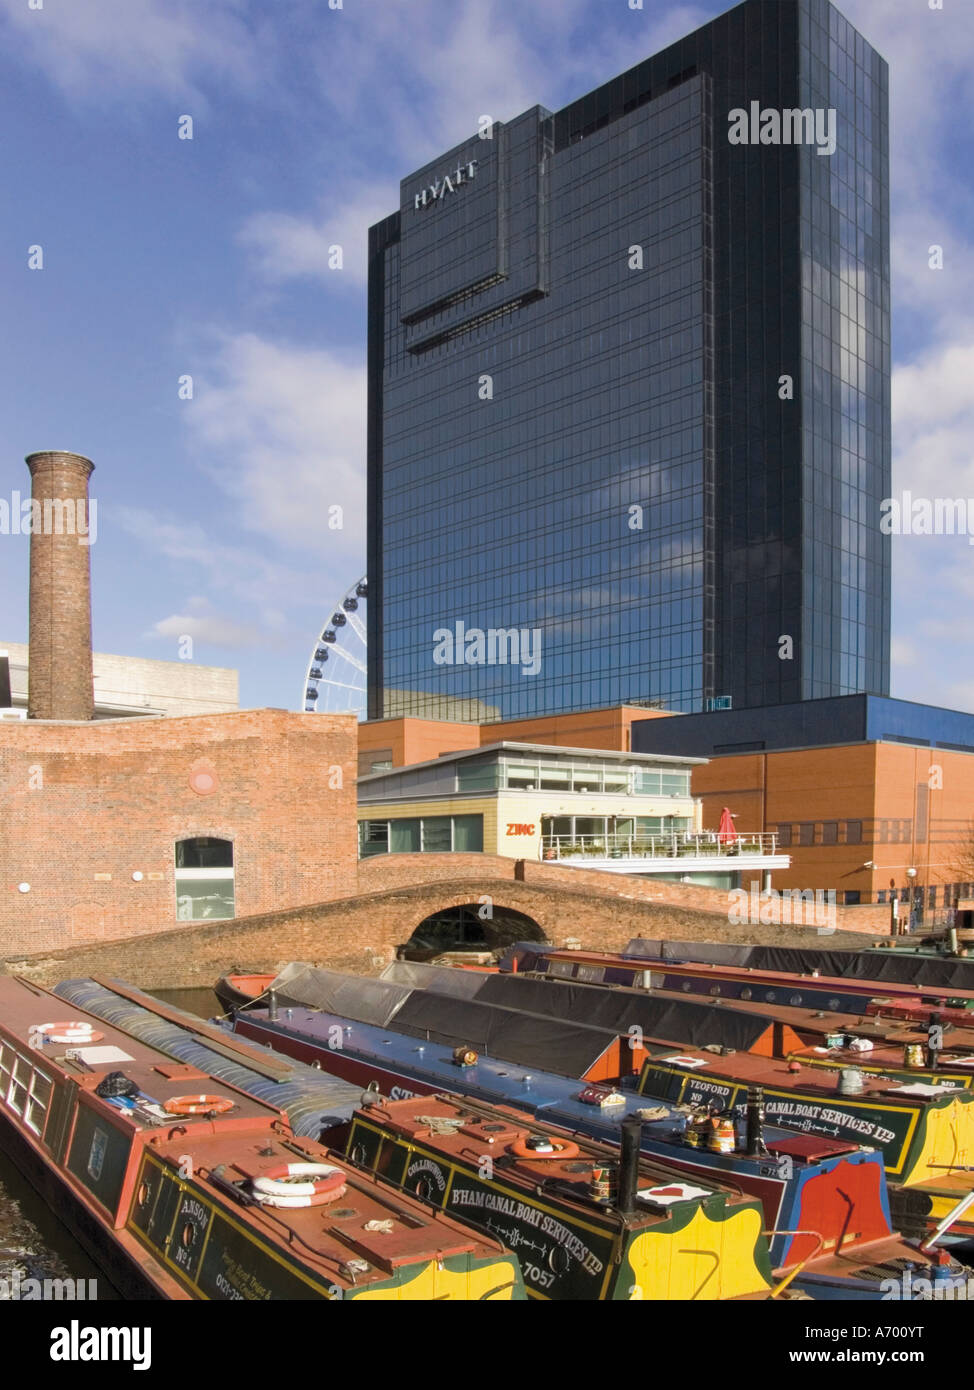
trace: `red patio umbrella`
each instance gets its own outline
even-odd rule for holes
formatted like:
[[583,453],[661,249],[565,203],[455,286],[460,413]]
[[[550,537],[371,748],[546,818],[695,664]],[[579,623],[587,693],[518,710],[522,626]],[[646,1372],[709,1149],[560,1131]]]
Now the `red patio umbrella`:
[[729,844],[736,843],[738,837],[733,824],[733,817],[728,808],[724,806],[722,813],[718,830],[718,839],[721,844]]

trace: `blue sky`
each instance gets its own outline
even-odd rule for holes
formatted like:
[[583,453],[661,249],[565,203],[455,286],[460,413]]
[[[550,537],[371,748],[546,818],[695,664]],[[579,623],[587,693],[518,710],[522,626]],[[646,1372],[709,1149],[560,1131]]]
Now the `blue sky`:
[[[537,102],[556,109],[729,7],[726,3],[609,0],[345,0],[339,10],[320,0],[121,0],[0,0],[0,116],[4,137],[0,239],[3,411],[0,498],[29,489],[24,453],[65,447],[93,458],[100,533],[92,552],[95,645],[98,650],[176,660],[178,636],[192,634],[198,662],[239,667],[242,705],[296,708],[310,646],[335,600],[365,570],[365,246],[367,226],[398,206],[398,179],[472,133],[482,115],[508,119]],[[974,498],[974,7],[969,0],[845,0],[842,10],[891,64],[893,119],[894,493]],[[894,540],[894,695],[974,710],[974,548],[961,536]],[[0,535],[0,640],[27,640],[27,540]],[[928,269],[928,247],[944,246],[945,270]],[[26,268],[31,245],[43,246],[44,270]],[[344,529],[327,528],[328,507],[344,507]],[[328,247],[343,246],[343,269],[328,268]],[[178,380],[193,375],[193,400],[178,399]],[[193,117],[193,140],[177,138],[183,115]]]

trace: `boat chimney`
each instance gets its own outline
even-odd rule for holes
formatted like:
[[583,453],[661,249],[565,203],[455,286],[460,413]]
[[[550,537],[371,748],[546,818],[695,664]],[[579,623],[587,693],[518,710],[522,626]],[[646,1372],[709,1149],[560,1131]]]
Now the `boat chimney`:
[[268,997],[268,1021],[278,1021],[278,1001],[276,991],[270,989]]
[[763,1088],[759,1086],[748,1087],[746,1113],[746,1152],[749,1157],[759,1157],[767,1152],[763,1137],[765,1114]]
[[631,1214],[637,1210],[636,1196],[639,1172],[639,1164],[641,1149],[642,1121],[636,1116],[629,1116],[621,1124],[621,1150],[618,1188],[617,1209],[624,1214]]

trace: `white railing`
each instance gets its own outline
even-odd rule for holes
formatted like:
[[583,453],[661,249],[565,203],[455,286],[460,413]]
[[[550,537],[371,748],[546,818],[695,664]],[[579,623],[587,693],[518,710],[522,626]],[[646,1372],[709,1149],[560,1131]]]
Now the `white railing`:
[[743,855],[775,855],[777,851],[777,836],[773,833],[735,833],[734,837],[722,836],[716,831],[678,832],[654,836],[611,834],[553,835],[542,837],[541,858],[551,860],[572,858],[595,859],[618,858],[622,859],[704,857],[739,857]]

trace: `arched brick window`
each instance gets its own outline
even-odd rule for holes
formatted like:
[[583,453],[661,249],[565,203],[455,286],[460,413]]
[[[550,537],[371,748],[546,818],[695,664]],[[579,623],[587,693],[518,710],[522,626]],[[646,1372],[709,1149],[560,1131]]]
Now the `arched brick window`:
[[194,836],[175,842],[175,876],[177,921],[232,919],[235,914],[234,887],[234,857],[232,841],[212,836]]

